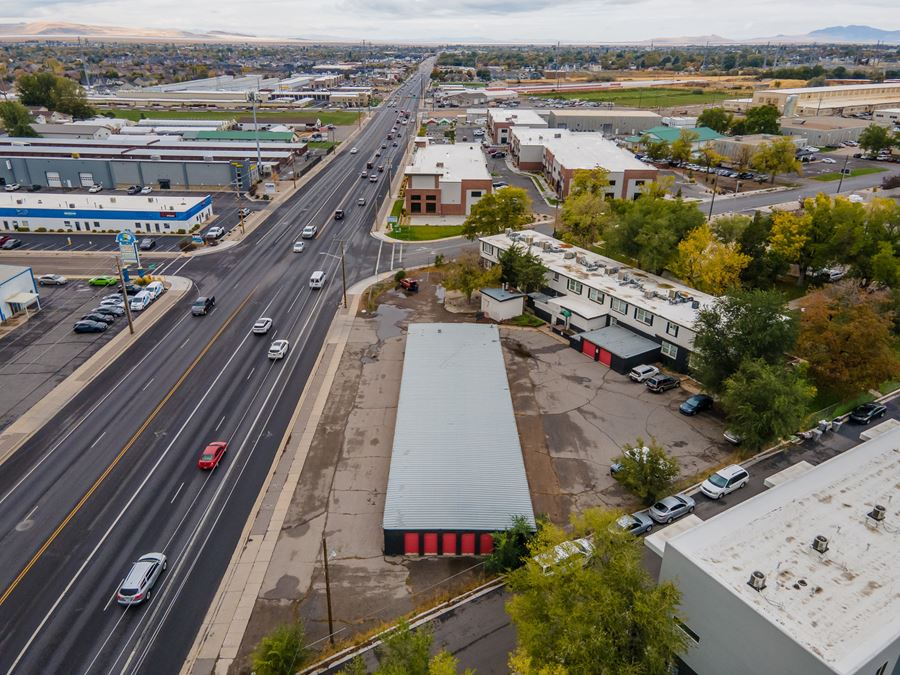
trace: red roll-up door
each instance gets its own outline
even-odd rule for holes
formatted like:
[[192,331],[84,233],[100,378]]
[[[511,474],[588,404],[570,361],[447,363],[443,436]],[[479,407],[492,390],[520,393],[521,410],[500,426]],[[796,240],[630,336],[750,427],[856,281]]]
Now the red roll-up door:
[[457,537],[456,533],[444,533],[442,536],[442,551],[443,555],[456,555],[457,551]]
[[438,551],[438,533],[424,533],[424,540],[423,555],[437,555]]
[[601,348],[599,351],[599,359],[600,363],[609,367],[611,364],[611,353],[606,350]]
[[595,357],[596,351],[596,345],[587,340],[582,339],[582,353],[588,356],[592,359],[596,358]]
[[420,553],[419,544],[419,533],[415,532],[406,532],[404,535],[404,555],[417,555]]
[[461,537],[461,555],[475,555],[475,533],[464,533]]
[[480,535],[480,554],[490,554],[493,550],[493,541],[491,533],[484,533]]

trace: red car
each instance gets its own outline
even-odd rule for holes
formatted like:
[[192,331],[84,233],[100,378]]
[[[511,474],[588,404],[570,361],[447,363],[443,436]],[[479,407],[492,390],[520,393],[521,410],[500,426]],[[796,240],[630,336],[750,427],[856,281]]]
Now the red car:
[[215,468],[222,458],[226,450],[227,446],[227,442],[212,442],[204,450],[198,462],[198,468],[206,470],[211,470]]

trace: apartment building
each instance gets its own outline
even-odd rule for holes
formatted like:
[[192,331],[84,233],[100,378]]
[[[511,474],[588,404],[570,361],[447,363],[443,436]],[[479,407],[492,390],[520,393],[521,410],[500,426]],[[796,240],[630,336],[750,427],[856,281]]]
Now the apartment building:
[[417,145],[410,164],[404,172],[407,180],[405,199],[406,212],[414,218],[424,216],[465,216],[469,214],[473,205],[485,194],[491,192],[492,180],[480,145],[472,142],[450,145]]
[[496,144],[508,144],[510,133],[512,127],[541,128],[548,128],[548,122],[535,111],[528,109],[508,109],[497,108],[489,109],[487,118],[488,126],[488,132],[492,141]]

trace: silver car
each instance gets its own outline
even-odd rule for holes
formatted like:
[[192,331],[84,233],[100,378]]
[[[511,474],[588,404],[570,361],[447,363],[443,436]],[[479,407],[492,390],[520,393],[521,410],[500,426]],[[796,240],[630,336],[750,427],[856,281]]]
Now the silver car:
[[656,502],[649,510],[650,517],[657,522],[667,524],[689,513],[693,512],[695,507],[695,502],[692,497],[685,495],[672,495],[664,498]]
[[152,589],[167,566],[167,560],[164,554],[157,552],[152,552],[142,556],[133,565],[121,583],[116,596],[118,604],[129,606],[139,604],[150,599]]

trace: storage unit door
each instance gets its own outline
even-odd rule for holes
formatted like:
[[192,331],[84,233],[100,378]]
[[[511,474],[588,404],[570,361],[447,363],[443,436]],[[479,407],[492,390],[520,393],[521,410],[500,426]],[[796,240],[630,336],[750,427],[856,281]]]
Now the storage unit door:
[[582,353],[588,356],[592,359],[595,359],[596,351],[596,345],[587,340],[582,340]]
[[406,532],[404,535],[404,555],[417,555],[420,553],[419,544],[419,533],[415,532]]
[[461,555],[475,555],[475,533],[464,533],[461,537]]
[[611,353],[606,350],[601,348],[599,351],[599,362],[609,367],[611,364],[611,360],[612,356]]
[[457,537],[456,533],[443,533],[442,538],[442,545],[441,549],[443,555],[456,555],[457,551]]
[[488,554],[492,553],[493,549],[493,541],[491,533],[482,533],[480,536],[480,554]]
[[423,551],[424,555],[437,555],[438,551],[438,533],[425,533],[424,538],[424,544]]

